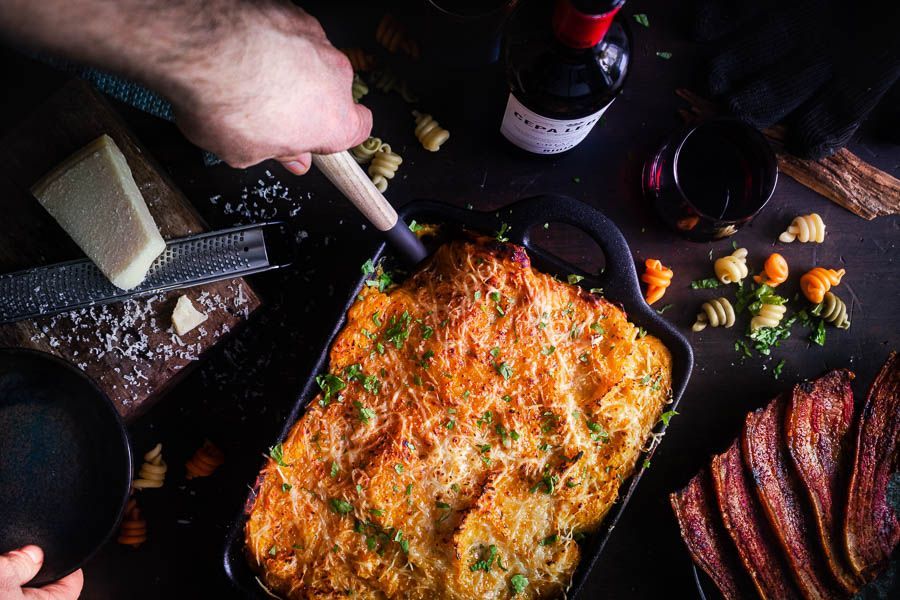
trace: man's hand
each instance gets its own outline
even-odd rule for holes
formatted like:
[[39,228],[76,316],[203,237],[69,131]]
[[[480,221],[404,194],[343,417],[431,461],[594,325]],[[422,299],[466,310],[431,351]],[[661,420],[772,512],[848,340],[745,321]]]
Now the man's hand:
[[16,550],[0,555],[0,597],[4,600],[19,600],[23,599],[46,600],[73,600],[79,597],[83,583],[83,573],[79,569],[60,580],[40,588],[26,588],[22,587],[38,573],[43,562],[43,552],[38,546],[30,545]]
[[135,78],[168,98],[174,106],[177,124],[189,139],[236,167],[245,167],[272,157],[282,161],[292,171],[299,174],[309,169],[311,152],[328,153],[343,150],[364,141],[371,128],[371,114],[366,108],[353,102],[351,94],[352,70],[346,57],[330,44],[317,20],[286,0],[204,0],[116,0],[3,0],[0,4],[0,34],[21,44]]
[[310,152],[329,153],[340,151],[360,143],[368,137],[372,124],[371,111],[353,102],[351,95],[352,69],[347,58],[329,43],[319,23],[303,11],[291,5],[271,4],[259,8],[247,7],[245,16],[199,57],[195,51],[179,61],[182,65],[163,79],[163,86],[172,89],[170,97],[175,107],[176,121],[186,136],[198,145],[211,151],[233,166],[246,167],[273,156],[298,175],[310,167]]

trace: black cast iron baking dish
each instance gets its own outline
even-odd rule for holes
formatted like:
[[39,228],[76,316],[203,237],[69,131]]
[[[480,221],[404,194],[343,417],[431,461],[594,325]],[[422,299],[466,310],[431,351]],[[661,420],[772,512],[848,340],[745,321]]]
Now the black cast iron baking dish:
[[[643,300],[631,252],[620,230],[599,211],[570,197],[554,195],[541,195],[518,201],[496,211],[480,212],[428,201],[412,202],[399,211],[405,222],[440,224],[443,236],[455,230],[465,229],[492,235],[506,223],[505,235],[510,241],[526,247],[536,269],[565,279],[571,273],[584,275],[581,285],[587,288],[602,288],[607,299],[622,306],[631,322],[659,338],[671,352],[673,360],[673,401],[669,409],[675,410],[685,389],[693,367],[693,352],[687,340]],[[604,252],[605,268],[600,276],[584,273],[533,244],[528,230],[543,223],[564,223],[581,229],[597,243]],[[583,557],[573,577],[569,597],[577,597],[646,468],[643,463],[621,490],[619,499],[597,531],[581,542]],[[261,599],[270,597],[260,586],[244,558],[244,528],[247,513],[253,502],[258,488],[254,486],[241,513],[226,536],[223,565],[232,583],[244,594]],[[272,444],[284,439],[309,402],[319,393],[314,376],[327,370],[330,347],[345,324],[345,316],[368,277],[363,275],[352,291],[341,317],[335,326],[279,436]],[[383,243],[372,258],[376,262],[382,259],[390,262],[397,259]],[[656,431],[662,433],[666,427],[660,422]]]

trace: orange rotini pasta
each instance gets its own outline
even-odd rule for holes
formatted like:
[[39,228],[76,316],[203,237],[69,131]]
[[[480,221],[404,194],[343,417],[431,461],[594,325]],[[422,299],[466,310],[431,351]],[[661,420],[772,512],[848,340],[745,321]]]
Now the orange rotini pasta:
[[767,285],[773,288],[786,281],[789,273],[788,263],[783,256],[777,253],[773,253],[767,259],[764,264],[764,270],[753,278],[758,283]]
[[673,271],[665,266],[657,259],[647,259],[645,262],[645,273],[641,276],[641,280],[648,284],[646,292],[646,300],[648,304],[652,304],[662,298],[667,287],[671,286],[671,281],[674,275]]
[[806,298],[811,302],[817,304],[823,302],[825,294],[834,286],[838,285],[845,273],[845,269],[835,270],[816,267],[802,275],[800,281],[801,290]]
[[359,72],[367,72],[373,69],[376,64],[376,60],[374,56],[366,52],[360,48],[341,48],[341,52],[345,54],[349,60],[354,71]]
[[116,541],[120,544],[132,546],[136,548],[147,540],[147,524],[142,516],[136,500],[133,496],[128,501],[120,527],[120,531]]
[[185,464],[186,478],[190,479],[209,476],[220,466],[224,463],[224,455],[220,449],[207,439],[203,444]]
[[418,58],[420,53],[418,43],[409,36],[406,28],[397,18],[390,14],[385,14],[378,26],[376,32],[376,41],[387,49],[389,52],[394,53],[401,51],[413,58]]

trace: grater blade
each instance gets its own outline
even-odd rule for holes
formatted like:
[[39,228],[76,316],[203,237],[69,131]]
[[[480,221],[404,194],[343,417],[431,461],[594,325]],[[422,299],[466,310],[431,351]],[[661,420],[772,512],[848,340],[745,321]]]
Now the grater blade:
[[219,281],[287,266],[291,263],[287,229],[280,221],[231,228],[168,241],[164,252],[154,261],[144,281],[137,287],[127,291],[115,287],[90,259],[71,261],[0,275],[0,324],[82,308],[87,306],[124,300],[128,298]]

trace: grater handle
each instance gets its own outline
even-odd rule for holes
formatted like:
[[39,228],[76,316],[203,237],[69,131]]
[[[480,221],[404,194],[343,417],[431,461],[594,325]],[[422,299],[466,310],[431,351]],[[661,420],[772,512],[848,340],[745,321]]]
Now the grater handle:
[[343,151],[338,153],[323,155],[313,154],[312,162],[338,189],[378,230],[383,232],[392,245],[412,264],[417,264],[427,257],[427,251],[417,236],[413,233],[378,189],[349,152]]

